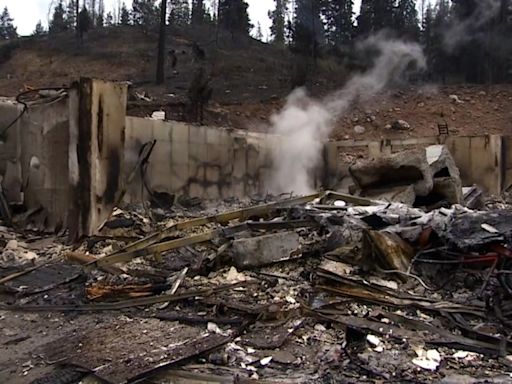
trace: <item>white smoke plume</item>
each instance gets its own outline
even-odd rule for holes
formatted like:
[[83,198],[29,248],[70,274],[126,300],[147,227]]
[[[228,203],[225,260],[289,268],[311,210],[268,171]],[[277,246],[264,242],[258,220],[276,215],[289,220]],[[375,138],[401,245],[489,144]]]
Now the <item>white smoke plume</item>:
[[457,20],[450,23],[450,26],[443,35],[443,42],[445,49],[449,52],[451,52],[459,46],[475,38],[479,38],[481,33],[479,29],[489,23],[492,19],[498,15],[501,7],[501,0],[478,0],[476,8],[474,12],[469,17],[462,20]]
[[303,89],[296,90],[288,97],[287,102],[283,109],[271,118],[272,125],[271,129],[272,133],[282,136],[281,145],[273,150],[272,156],[274,169],[272,173],[269,188],[274,193],[292,192],[298,194],[304,194],[310,192],[314,189],[314,182],[312,174],[320,163],[322,156],[323,141],[327,140],[336,120],[343,115],[354,101],[368,99],[383,89],[393,80],[398,80],[405,70],[411,66],[423,69],[427,66],[421,47],[417,44],[395,40],[387,40],[380,34],[363,41],[357,48],[361,50],[366,49],[372,49],[378,51],[378,56],[372,68],[365,72],[352,77],[343,88],[320,100],[315,100],[309,97]]

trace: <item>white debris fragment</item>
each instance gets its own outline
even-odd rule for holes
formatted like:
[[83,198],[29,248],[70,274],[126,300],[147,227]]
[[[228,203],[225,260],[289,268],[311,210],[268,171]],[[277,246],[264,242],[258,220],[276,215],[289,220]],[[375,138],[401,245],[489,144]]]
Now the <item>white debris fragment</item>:
[[239,273],[235,267],[231,267],[227,273],[225,279],[229,282],[247,281],[247,277],[245,274],[241,273]]
[[482,225],[481,223],[481,228],[486,231],[494,234],[499,233],[499,231],[494,227],[488,224],[484,223]]
[[267,356],[269,357],[266,357],[260,360],[260,364],[263,366],[265,366],[269,364],[272,361],[273,357],[271,356]]
[[441,356],[437,350],[430,350],[426,351],[421,348],[419,348],[414,351],[417,353],[418,357],[412,360],[412,363],[424,369],[434,371],[437,369],[441,361]]
[[210,322],[208,322],[207,326],[207,330],[212,333],[215,333],[220,335],[227,336],[229,335],[229,332],[226,332],[220,329],[217,324]]
[[341,200],[338,200],[334,201],[334,206],[339,207],[344,207],[348,204],[345,201]]
[[366,338],[367,342],[373,346],[376,347],[380,345],[381,344],[381,340],[376,336],[371,334],[368,334]]
[[315,330],[319,332],[325,332],[327,330],[324,325],[317,323],[314,327]]

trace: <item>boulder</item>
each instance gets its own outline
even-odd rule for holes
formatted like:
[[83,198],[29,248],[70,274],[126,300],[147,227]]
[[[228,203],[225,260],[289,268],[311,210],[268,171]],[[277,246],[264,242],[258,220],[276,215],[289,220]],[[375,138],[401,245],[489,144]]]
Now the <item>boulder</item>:
[[394,122],[393,122],[391,126],[393,128],[391,129],[403,131],[410,130],[411,128],[410,124],[404,120],[398,120]]

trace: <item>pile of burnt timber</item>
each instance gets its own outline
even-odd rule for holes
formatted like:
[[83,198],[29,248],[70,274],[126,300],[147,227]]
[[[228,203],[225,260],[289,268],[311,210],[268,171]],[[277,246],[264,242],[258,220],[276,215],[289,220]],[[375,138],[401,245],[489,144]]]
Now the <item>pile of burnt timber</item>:
[[474,187],[463,192],[458,171],[445,148],[436,146],[409,156],[396,155],[352,166],[357,195],[328,192],[264,202],[244,202],[232,209],[171,206],[167,211],[135,208],[115,209],[99,236],[85,239],[78,247],[65,246],[61,238],[49,238],[1,227],[0,284],[0,342],[6,352],[0,358],[0,382],[66,383],[91,382],[126,383],[206,382],[211,383],[260,382],[276,383],[375,382],[505,382],[510,379],[512,314],[512,211],[505,209],[475,209],[478,192]]

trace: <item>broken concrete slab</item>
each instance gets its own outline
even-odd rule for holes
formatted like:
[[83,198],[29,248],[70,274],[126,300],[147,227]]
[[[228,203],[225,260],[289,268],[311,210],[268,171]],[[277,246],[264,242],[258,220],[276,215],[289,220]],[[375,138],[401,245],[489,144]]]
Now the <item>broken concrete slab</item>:
[[300,255],[300,244],[298,234],[294,232],[280,232],[278,233],[255,237],[238,239],[233,242],[232,251],[233,249],[233,262],[236,267],[240,269],[244,269],[266,265],[290,259]]
[[369,198],[373,200],[377,200],[391,202],[396,202],[406,204],[412,206],[416,199],[416,194],[412,185],[410,186],[401,186],[389,189],[377,189],[369,190],[364,192],[364,196]]
[[389,189],[401,186],[413,185],[415,193],[421,196],[425,196],[429,194],[433,187],[433,177],[431,169],[427,160],[426,152],[423,150],[410,150],[386,156],[360,161],[350,167],[349,170],[352,177],[360,189],[364,191],[377,188],[382,189]]
[[434,178],[441,177],[447,177],[460,178],[460,173],[455,161],[446,146],[442,145],[434,145],[428,146],[425,150],[426,152],[427,160],[431,169]]
[[461,204],[463,199],[462,184],[460,176],[460,172],[451,154],[445,145],[433,145],[425,148],[428,163],[429,163],[434,179],[434,184],[432,194],[446,200],[451,204]]
[[441,178],[434,178],[434,185],[432,193],[443,197],[447,201],[451,204],[461,204],[463,199],[462,188],[461,182],[460,178],[452,177],[443,177]]

